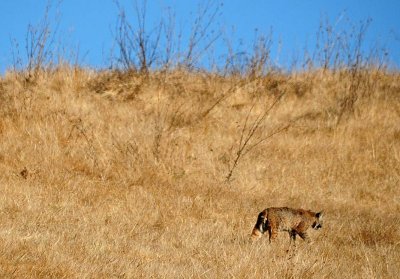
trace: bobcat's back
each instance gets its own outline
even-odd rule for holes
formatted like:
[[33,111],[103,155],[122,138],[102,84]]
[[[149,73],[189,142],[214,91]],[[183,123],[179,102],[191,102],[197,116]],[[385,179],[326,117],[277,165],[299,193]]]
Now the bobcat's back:
[[276,208],[272,207],[267,209],[267,217],[271,227],[279,230],[280,231],[289,231],[298,227],[302,224],[306,228],[310,227],[313,222],[315,218],[315,213],[301,209],[293,209],[285,207]]

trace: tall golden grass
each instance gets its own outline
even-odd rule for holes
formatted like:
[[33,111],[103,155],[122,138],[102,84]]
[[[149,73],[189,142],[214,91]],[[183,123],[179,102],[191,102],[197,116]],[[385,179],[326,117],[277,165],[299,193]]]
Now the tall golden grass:
[[[224,77],[210,73],[178,71],[144,73],[92,70],[61,66],[51,70],[41,70],[32,79],[21,72],[7,72],[0,82],[0,277],[9,278],[397,278],[400,271],[400,73],[372,69],[358,72],[356,88],[353,74],[347,71],[315,70],[289,74],[273,73],[258,77],[230,76]],[[272,205],[325,211],[324,229],[311,233],[312,244],[298,241],[297,248],[288,250],[289,239],[285,233],[276,242],[269,245],[265,238],[253,245],[248,239],[259,211]],[[281,127],[288,127],[262,142],[240,158],[228,182],[226,178],[236,157],[241,137],[248,135],[250,127],[282,93],[282,99],[267,113],[248,144],[255,144]]]

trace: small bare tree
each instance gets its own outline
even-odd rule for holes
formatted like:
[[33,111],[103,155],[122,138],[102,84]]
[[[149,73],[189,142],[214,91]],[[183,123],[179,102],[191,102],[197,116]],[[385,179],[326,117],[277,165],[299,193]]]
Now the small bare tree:
[[135,1],[135,7],[134,11],[135,15],[135,25],[134,25],[128,21],[124,8],[120,4],[118,0],[114,0],[119,10],[118,20],[115,37],[116,42],[119,52],[119,61],[126,70],[138,70],[141,72],[147,72],[152,66],[156,62],[159,49],[160,38],[163,28],[163,23],[161,20],[159,24],[149,30],[147,27],[146,13],[147,15],[147,1],[143,0],[140,5],[138,1]]

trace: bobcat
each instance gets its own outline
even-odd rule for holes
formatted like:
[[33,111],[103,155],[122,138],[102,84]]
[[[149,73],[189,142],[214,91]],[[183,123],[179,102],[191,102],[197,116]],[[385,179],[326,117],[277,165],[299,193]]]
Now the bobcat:
[[296,235],[299,235],[303,240],[310,241],[306,232],[310,225],[312,228],[317,230],[322,228],[322,223],[323,211],[316,213],[308,210],[298,209],[293,209],[285,207],[272,207],[266,209],[259,213],[258,218],[251,235],[251,239],[254,240],[260,238],[267,230],[269,234],[269,243],[277,237],[278,231],[288,231],[291,240],[296,241]]

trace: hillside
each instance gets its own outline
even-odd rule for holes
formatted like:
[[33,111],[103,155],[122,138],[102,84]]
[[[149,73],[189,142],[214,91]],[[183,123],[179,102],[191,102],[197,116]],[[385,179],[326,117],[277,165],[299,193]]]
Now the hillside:
[[[400,230],[400,76],[398,72],[370,69],[351,71],[316,70],[288,73],[273,71],[261,76],[221,75],[204,72],[173,71],[144,74],[126,71],[104,71],[60,66],[52,70],[36,72],[34,76],[9,71],[0,81],[0,277],[11,278],[261,278],[348,278],[396,278],[400,270]],[[273,205],[326,211],[323,230],[310,232],[311,244],[298,240],[297,248],[288,252],[289,239],[285,233],[280,234],[277,242],[269,245],[266,238],[253,245],[248,239],[259,211]]]

